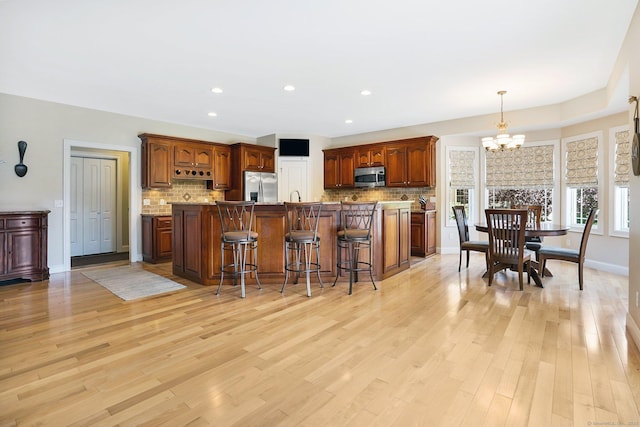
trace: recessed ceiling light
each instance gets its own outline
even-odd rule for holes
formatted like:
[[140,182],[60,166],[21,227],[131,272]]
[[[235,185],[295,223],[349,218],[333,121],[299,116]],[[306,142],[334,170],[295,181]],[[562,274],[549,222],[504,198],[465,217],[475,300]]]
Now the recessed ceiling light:
[[210,112],[209,111],[208,116],[212,117],[216,117],[217,115],[218,114],[214,112]]
[[222,89],[218,87],[215,87],[211,89],[212,92],[218,94],[223,93],[223,90]]
[[354,122],[352,121],[354,120],[349,119],[345,120],[346,125],[347,124],[350,124]]
[[292,85],[286,85],[282,88],[286,91],[294,91],[295,89],[296,88]]
[[368,96],[372,94],[373,93],[369,90],[365,90],[367,89],[361,91],[361,95],[366,96]]

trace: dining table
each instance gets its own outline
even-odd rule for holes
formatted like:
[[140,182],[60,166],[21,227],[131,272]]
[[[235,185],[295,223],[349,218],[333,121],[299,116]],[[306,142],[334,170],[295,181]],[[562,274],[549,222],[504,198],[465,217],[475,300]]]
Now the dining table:
[[[559,224],[543,222],[538,225],[532,224],[527,225],[525,232],[525,237],[546,237],[567,235],[569,227]],[[537,286],[543,287],[541,276],[539,269],[540,268],[539,263],[535,260],[531,260],[531,277]],[[480,232],[488,232],[488,227],[486,223],[477,223],[475,226],[476,230]],[[551,277],[554,275],[546,268],[543,275]],[[485,277],[488,275],[488,271],[482,276]]]

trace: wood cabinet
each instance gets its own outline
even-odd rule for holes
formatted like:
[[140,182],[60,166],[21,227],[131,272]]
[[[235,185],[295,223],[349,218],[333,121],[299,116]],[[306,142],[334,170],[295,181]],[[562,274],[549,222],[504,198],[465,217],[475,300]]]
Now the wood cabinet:
[[231,153],[229,145],[175,137],[150,134],[141,134],[142,148],[141,170],[142,174],[141,183],[143,188],[152,189],[171,188],[173,179],[186,179],[207,181],[207,189],[228,189],[231,181]]
[[407,207],[394,208],[390,207],[384,207],[382,211],[382,225],[384,232],[382,236],[383,240],[383,260],[382,271],[383,277],[387,277],[405,269],[409,268],[410,262],[411,226],[410,209]]
[[275,173],[275,147],[259,146],[254,144],[240,143],[230,145],[231,153],[231,169],[229,190],[225,194],[225,200],[244,200],[244,172],[249,171]]
[[425,257],[433,255],[436,253],[436,211],[430,210],[432,211],[415,211],[411,213],[411,255],[414,256]]
[[231,149],[228,147],[215,146],[213,156],[214,157],[213,162],[214,178],[210,189],[225,190],[231,188]]
[[353,173],[355,167],[363,167],[384,166],[386,170],[386,187],[434,187],[436,183],[436,143],[438,138],[434,136],[427,136],[408,139],[371,144],[354,147],[347,147],[324,150],[324,189],[354,187],[354,181]]
[[250,144],[239,143],[231,145],[235,156],[237,152],[240,159],[240,167],[242,171],[271,172],[271,173],[275,172],[275,148],[271,147],[254,145]]
[[[173,231],[173,273],[177,275],[204,285],[218,285],[220,278],[221,252],[220,244],[221,228],[216,204],[172,204]],[[281,203],[255,205],[254,229],[258,234],[258,272],[260,280],[263,284],[276,283],[279,289],[283,282],[285,273],[284,266],[285,261],[284,238],[286,231],[285,210]],[[326,285],[334,279],[336,274],[337,234],[340,215],[340,204],[328,204],[321,212],[318,228],[318,234],[321,240],[320,258],[321,268],[321,276]],[[251,274],[246,277],[249,283],[255,283],[255,275]],[[230,254],[226,254],[228,262]]]
[[[210,237],[212,232],[211,226],[219,222],[216,209],[214,218],[202,209],[211,205],[172,205],[172,225],[173,229],[172,252],[173,274],[201,283],[205,282],[212,267],[211,264],[217,261],[211,257],[211,250],[213,241]],[[215,243],[219,245],[219,233]],[[220,263],[218,260],[218,271]],[[210,210],[211,215],[214,210]]]
[[172,169],[173,161],[173,141],[162,137],[147,134],[143,134],[138,137],[142,140],[141,159],[141,184],[142,188],[158,189],[163,188],[170,188],[172,184],[171,180],[173,175]]
[[[220,244],[221,228],[216,204],[204,204],[174,203],[172,207],[173,231],[173,274],[204,285],[218,285],[220,279],[221,251]],[[376,280],[382,280],[410,267],[410,208],[411,202],[380,203],[375,213],[372,227],[373,275]],[[279,289],[283,282],[285,273],[284,266],[285,261],[284,236],[286,231],[285,210],[282,204],[274,203],[257,204],[254,209],[254,229],[258,234],[258,274],[262,284],[276,283]],[[340,227],[340,203],[325,203],[322,209],[318,227],[318,232],[321,242],[320,254],[321,276],[326,285],[338,275],[338,281],[349,281],[349,274],[342,271],[338,273],[336,268],[337,258],[337,233]],[[255,283],[255,276],[252,274],[246,277],[249,283]],[[361,251],[360,256],[368,256],[367,251]]]
[[48,215],[50,211],[4,212],[0,212],[0,281],[15,279],[26,279],[34,281],[45,280],[49,278],[49,271],[47,263]]
[[214,149],[211,144],[207,144],[188,142],[175,142],[174,149],[173,177],[179,179],[213,179],[213,175],[214,157],[213,153]]
[[324,150],[324,189],[345,188],[350,188],[354,187],[355,150],[351,149],[334,149],[330,150]]
[[356,155],[356,167],[363,167],[384,166],[385,162],[386,150],[384,145],[380,144],[374,146],[370,146],[358,147]]
[[153,263],[171,261],[172,255],[172,216],[142,215],[142,216],[142,249],[143,261]]
[[431,187],[435,186],[435,144],[438,138],[432,137],[425,137],[423,138],[416,138],[388,143],[386,150],[385,164],[386,168],[386,186],[391,187]]

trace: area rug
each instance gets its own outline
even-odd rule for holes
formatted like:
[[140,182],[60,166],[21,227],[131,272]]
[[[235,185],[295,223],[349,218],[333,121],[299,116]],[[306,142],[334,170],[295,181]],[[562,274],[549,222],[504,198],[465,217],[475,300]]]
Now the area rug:
[[117,296],[126,301],[138,299],[179,290],[186,287],[166,278],[142,269],[138,267],[128,266],[115,267],[97,270],[89,270],[81,273],[96,282],[110,291]]

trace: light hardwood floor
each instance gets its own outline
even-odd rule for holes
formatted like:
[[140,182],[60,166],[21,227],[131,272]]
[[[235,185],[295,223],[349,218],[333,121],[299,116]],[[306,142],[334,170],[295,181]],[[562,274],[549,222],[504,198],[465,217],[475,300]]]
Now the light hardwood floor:
[[457,273],[458,254],[433,256],[392,278],[378,283],[378,292],[364,279],[348,297],[346,284],[321,289],[314,283],[312,298],[306,298],[304,283],[287,287],[284,297],[279,292],[280,285],[247,286],[247,299],[240,299],[240,289],[225,285],[219,297],[213,289],[171,276],[170,264],[138,266],[171,278],[189,287],[183,291],[127,303],[82,275],[82,270],[52,275],[50,281],[0,286],[0,425],[73,425],[360,426],[394,426],[487,425],[491,426],[612,425],[638,425],[640,396],[640,354],[625,331],[628,278],[586,268],[584,292],[578,290],[576,264],[548,262],[556,277],[544,279],[545,289],[525,285],[525,291],[517,291],[517,273],[499,273],[492,288],[482,279],[484,256],[473,253],[470,268]]

